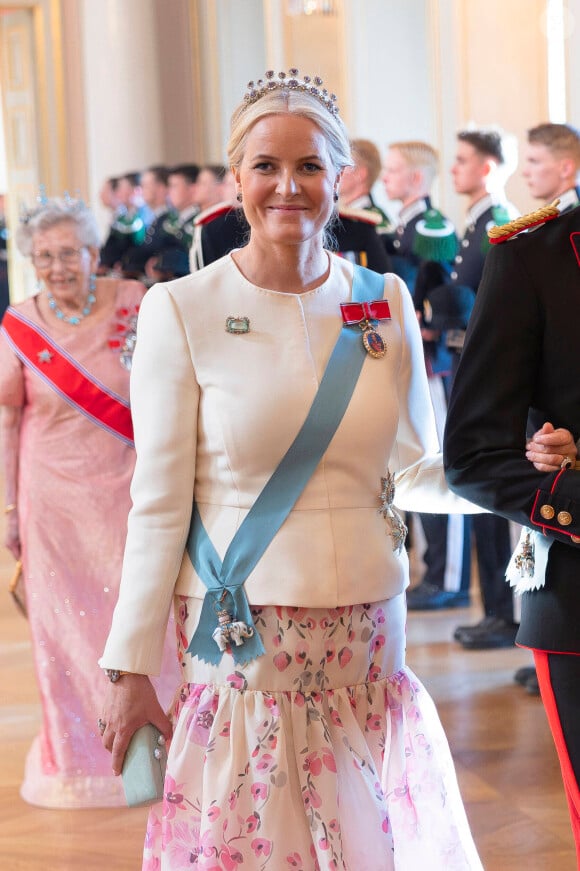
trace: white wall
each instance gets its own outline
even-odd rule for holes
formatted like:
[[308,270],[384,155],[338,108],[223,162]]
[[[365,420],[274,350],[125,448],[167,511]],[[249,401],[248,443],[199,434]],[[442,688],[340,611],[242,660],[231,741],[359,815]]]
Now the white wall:
[[106,226],[107,217],[98,203],[98,191],[105,177],[137,170],[163,159],[163,145],[159,80],[157,72],[159,62],[155,32],[154,0],[82,0],[81,26],[84,62],[84,81],[88,160],[89,200],[94,205],[102,227]]

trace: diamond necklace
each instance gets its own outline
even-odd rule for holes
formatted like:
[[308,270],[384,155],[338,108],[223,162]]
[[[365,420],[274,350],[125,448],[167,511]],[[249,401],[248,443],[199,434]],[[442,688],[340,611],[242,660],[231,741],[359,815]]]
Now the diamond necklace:
[[96,287],[96,276],[91,273],[89,281],[89,291],[85,306],[80,314],[67,316],[58,305],[52,293],[47,290],[47,299],[50,308],[58,319],[63,321],[72,325],[78,325],[84,318],[90,314],[96,299],[95,291]]

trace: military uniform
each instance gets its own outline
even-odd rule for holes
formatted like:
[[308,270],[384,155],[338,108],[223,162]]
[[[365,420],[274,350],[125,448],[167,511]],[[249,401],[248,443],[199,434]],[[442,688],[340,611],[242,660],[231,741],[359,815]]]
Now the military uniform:
[[558,207],[559,212],[563,214],[576,207],[580,202],[580,187],[573,187],[559,195],[558,199],[560,200]]
[[379,235],[394,233],[395,228],[393,223],[386,213],[375,202],[371,192],[358,198],[348,204],[347,208],[359,210],[364,210],[372,212],[378,216],[380,220],[376,225],[376,230]]
[[244,217],[243,212],[232,203],[224,201],[210,207],[197,215],[194,221],[193,241],[190,249],[189,260],[191,272],[197,271],[232,250],[246,243],[241,237],[240,224],[244,225],[244,234],[248,233],[249,229]]
[[123,256],[122,265],[123,272],[129,277],[141,277],[144,273],[146,264],[150,258],[159,254],[174,237],[167,232],[168,222],[176,216],[175,211],[165,206],[155,212],[153,220],[147,228],[142,244],[129,248]]
[[[472,517],[472,525],[476,546],[480,589],[484,613],[484,621],[474,626],[462,626],[457,628],[454,637],[467,649],[483,649],[513,645],[517,629],[514,619],[513,595],[510,588],[505,582],[505,571],[512,551],[509,523],[504,519],[493,514],[479,514]],[[516,214],[514,207],[496,203],[490,195],[486,195],[469,209],[466,216],[466,228],[453,263],[450,277],[453,284],[471,288],[476,294],[480,283],[486,258],[491,246],[487,235],[490,228],[504,223]],[[453,370],[456,370],[465,335],[465,330],[455,330],[448,333],[448,340],[455,353]]]
[[[470,523],[469,516],[421,513],[414,516],[420,522],[426,542],[426,548],[422,556],[425,569],[421,582],[407,593],[408,610],[431,610],[441,608],[465,606],[469,604],[470,564]],[[430,197],[417,200],[401,210],[395,232],[385,237],[386,247],[392,254],[393,268],[406,282],[413,295],[416,309],[425,321],[425,298],[428,282],[424,280],[427,274],[424,270],[418,275],[422,262],[427,259],[446,263],[452,259],[456,250],[456,239],[453,225],[440,213],[433,209]],[[425,357],[432,402],[441,439],[445,420],[447,403],[445,380],[451,369],[450,355],[440,340],[424,342]],[[436,217],[441,231],[431,237],[424,235],[427,216]]]
[[516,642],[534,650],[540,687],[559,754],[580,857],[580,651],[580,472],[574,470],[548,474],[537,471],[524,455],[524,432],[535,432],[545,421],[570,430],[576,440],[580,437],[580,350],[576,315],[580,305],[580,206],[532,231],[519,234],[516,238],[493,247],[489,255],[469,326],[451,397],[444,448],[449,487],[471,501],[540,533],[530,564],[520,563],[524,577],[539,557],[540,545],[552,543],[547,555],[547,567],[523,594],[521,621]]
[[110,228],[109,234],[100,252],[100,266],[110,269],[121,263],[124,255],[131,248],[142,244],[145,238],[147,226],[141,209],[128,209],[123,206],[118,209]]
[[417,224],[423,217],[426,211],[432,207],[430,197],[425,197],[415,201],[408,206],[402,208],[399,214],[397,225],[393,233],[388,234],[383,237],[387,252],[391,258],[394,272],[404,280],[409,288],[413,292],[416,277],[421,258],[414,253],[414,247],[417,229]]
[[[211,212],[204,216],[199,216],[198,225],[199,229],[190,259],[192,271],[213,262],[236,248],[242,247],[248,242],[250,229],[241,208],[220,204]],[[341,256],[382,274],[392,271],[390,260],[386,253],[376,230],[377,218],[363,210],[341,209],[331,231],[336,241],[336,250]]]
[[465,233],[460,242],[459,250],[454,260],[450,278],[459,284],[469,286],[476,292],[482,275],[485,259],[490,247],[487,234],[488,229],[493,226],[504,224],[517,214],[513,208],[505,205],[495,203],[491,196],[487,195],[472,206],[467,212]]
[[194,205],[179,213],[174,213],[167,221],[167,231],[173,240],[172,244],[168,244],[160,254],[155,268],[159,275],[159,280],[168,280],[189,274],[189,253],[193,240],[195,219],[200,209]]

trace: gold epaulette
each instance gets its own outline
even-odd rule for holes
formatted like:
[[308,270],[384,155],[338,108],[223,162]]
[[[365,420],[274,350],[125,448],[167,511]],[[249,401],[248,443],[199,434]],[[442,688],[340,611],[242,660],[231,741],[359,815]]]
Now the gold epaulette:
[[559,211],[557,207],[560,201],[559,199],[555,199],[552,203],[520,217],[500,226],[493,226],[488,231],[488,236],[491,243],[496,244],[506,241],[516,235],[523,231],[547,222],[559,216]]
[[376,212],[370,209],[352,208],[347,206],[339,205],[339,217],[374,225],[375,227],[382,222],[382,217]]

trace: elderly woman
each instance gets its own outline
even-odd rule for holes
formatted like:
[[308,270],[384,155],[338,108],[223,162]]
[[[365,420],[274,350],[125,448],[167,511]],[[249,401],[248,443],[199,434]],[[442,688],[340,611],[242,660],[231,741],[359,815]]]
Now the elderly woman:
[[[105,639],[116,597],[130,501],[129,488],[135,457],[128,399],[129,371],[135,318],[146,288],[137,283],[95,278],[98,255],[98,233],[94,217],[83,204],[71,201],[45,200],[18,230],[17,242],[22,253],[31,257],[38,281],[38,294],[7,310],[0,333],[0,403],[6,498],[7,547],[22,564],[31,636],[42,707],[42,726],[27,759],[22,795],[28,802],[46,807],[81,807],[119,805],[125,801],[120,784],[111,774],[109,758],[102,746],[96,723],[95,687],[103,677],[95,661]],[[167,701],[178,671],[169,651],[162,692]]]
[[[372,273],[324,249],[324,232],[333,215],[343,168],[351,163],[348,136],[332,98],[317,80],[300,79],[295,70],[253,84],[232,119],[229,158],[251,233],[249,243],[195,274],[149,290],[140,313],[132,379],[132,402],[138,452],[120,597],[101,664],[113,679],[105,699],[103,740],[119,773],[131,734],[149,720],[171,739],[163,803],[151,808],[143,868],[219,868],[382,869],[481,868],[464,813],[446,740],[430,698],[405,663],[405,589],[409,578],[403,526],[391,502],[410,510],[474,509],[451,496],[445,488],[416,317],[408,290],[396,276]],[[171,722],[156,699],[148,676],[158,672],[165,625],[173,601],[179,625],[183,682]]]

